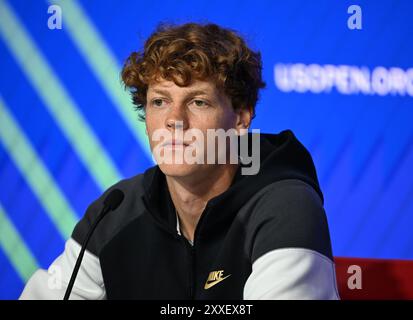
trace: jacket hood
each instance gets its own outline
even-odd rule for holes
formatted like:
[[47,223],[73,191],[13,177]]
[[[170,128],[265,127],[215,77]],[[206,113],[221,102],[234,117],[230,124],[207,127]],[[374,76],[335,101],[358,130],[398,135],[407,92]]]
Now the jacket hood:
[[[221,228],[231,222],[236,214],[247,201],[256,193],[268,185],[281,180],[290,179],[299,179],[310,185],[318,194],[323,204],[324,200],[319,184],[314,164],[311,156],[307,149],[300,143],[291,130],[284,130],[277,134],[260,134],[260,168],[258,173],[254,175],[242,175],[240,165],[231,185],[226,191],[210,200],[200,218],[195,235],[195,239],[218,231],[216,227],[219,223]],[[146,207],[156,221],[171,232],[176,234],[176,215],[174,206],[167,187],[165,176],[157,165],[145,171],[143,183],[145,191],[143,198]],[[251,142],[251,132],[248,138]]]

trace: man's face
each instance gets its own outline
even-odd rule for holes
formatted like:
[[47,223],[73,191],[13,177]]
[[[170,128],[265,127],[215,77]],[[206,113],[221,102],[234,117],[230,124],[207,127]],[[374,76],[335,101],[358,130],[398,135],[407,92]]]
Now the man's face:
[[[205,81],[195,81],[187,87],[180,87],[171,81],[162,80],[148,86],[146,112],[146,127],[152,152],[164,155],[168,154],[173,156],[174,160],[186,152],[192,155],[196,153],[193,147],[196,143],[202,146],[205,153],[202,157],[206,160],[207,146],[207,129],[222,129],[226,131],[232,128],[239,130],[249,125],[250,117],[249,112],[235,112],[228,96],[217,89],[213,82]],[[202,172],[207,172],[218,165],[212,164],[187,163],[185,156],[181,162],[174,161],[165,163],[161,163],[155,156],[160,168],[167,176],[183,177]],[[155,138],[161,132],[171,133],[171,138],[163,139]],[[201,138],[189,134],[195,131],[203,134]],[[170,142],[164,145],[166,139]],[[183,145],[179,144],[183,140]]]

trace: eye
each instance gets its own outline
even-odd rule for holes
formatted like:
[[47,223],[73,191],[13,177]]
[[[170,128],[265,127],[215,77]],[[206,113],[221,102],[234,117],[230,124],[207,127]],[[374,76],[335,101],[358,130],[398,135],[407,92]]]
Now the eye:
[[196,99],[198,100],[193,100],[193,103],[198,107],[207,107],[208,105],[208,103],[202,100]]
[[161,107],[163,103],[163,99],[157,98],[158,99],[153,99],[151,102],[152,105],[157,107]]

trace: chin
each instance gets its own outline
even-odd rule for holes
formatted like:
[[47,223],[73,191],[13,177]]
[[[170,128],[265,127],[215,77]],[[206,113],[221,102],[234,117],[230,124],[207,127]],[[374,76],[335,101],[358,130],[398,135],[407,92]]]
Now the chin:
[[197,174],[201,168],[201,165],[193,164],[160,164],[159,167],[162,172],[167,176],[176,177],[186,177]]

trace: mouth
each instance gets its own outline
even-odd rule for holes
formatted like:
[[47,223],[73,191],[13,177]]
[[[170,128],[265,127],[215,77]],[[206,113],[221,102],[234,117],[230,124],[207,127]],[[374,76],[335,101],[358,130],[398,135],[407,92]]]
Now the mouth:
[[169,148],[181,148],[189,146],[190,144],[181,140],[169,140],[171,141],[167,141],[162,144],[162,147]]

